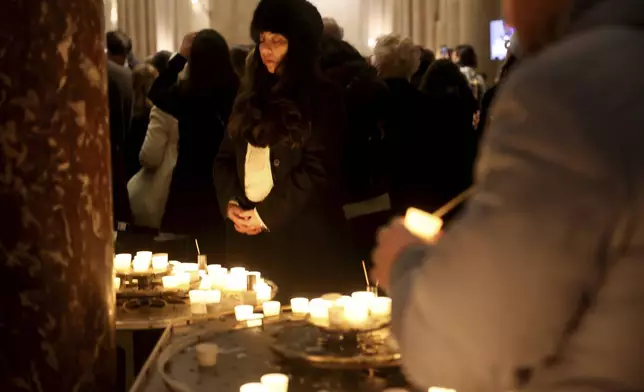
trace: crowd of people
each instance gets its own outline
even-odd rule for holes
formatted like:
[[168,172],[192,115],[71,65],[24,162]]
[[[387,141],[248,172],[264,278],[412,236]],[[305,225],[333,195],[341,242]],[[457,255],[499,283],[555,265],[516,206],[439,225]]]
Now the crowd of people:
[[[230,46],[216,30],[208,29],[186,35],[178,53],[160,52],[141,62],[133,57],[130,37],[120,31],[108,32],[107,39],[115,221],[127,227],[116,242],[119,252],[143,246],[168,252],[177,259],[195,257],[194,238],[214,262],[236,263],[260,270],[282,284],[286,294],[343,289],[338,273],[369,259],[377,228],[412,205],[432,211],[470,186],[478,141],[483,128],[478,120],[486,82],[476,70],[477,60],[473,47],[464,44],[455,49],[452,58],[436,59],[433,52],[393,33],[379,38],[371,57],[365,57],[343,38],[343,29],[332,18],[322,18],[315,7],[304,1],[264,0],[257,7],[250,30],[254,45]],[[345,289],[356,288],[354,276],[346,279]]]

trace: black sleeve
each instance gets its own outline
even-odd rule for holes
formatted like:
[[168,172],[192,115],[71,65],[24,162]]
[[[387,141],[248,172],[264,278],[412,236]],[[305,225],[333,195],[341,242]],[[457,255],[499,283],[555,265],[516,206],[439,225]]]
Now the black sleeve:
[[178,78],[187,63],[187,58],[177,54],[171,58],[165,71],[160,74],[153,84],[148,95],[153,104],[177,119],[179,115],[179,104],[177,84]]
[[237,167],[236,151],[234,141],[226,131],[220,146],[219,151],[215,160],[213,173],[217,196],[223,216],[227,216],[227,205],[231,200],[242,201],[244,198],[244,192],[240,183]]
[[300,213],[306,206],[313,196],[327,193],[331,187],[337,185],[341,165],[343,144],[342,140],[345,135],[346,121],[346,110],[342,92],[321,95],[319,108],[313,128],[311,138],[303,145],[303,157],[301,163],[291,171],[285,182],[276,186],[266,198],[256,206],[259,215],[262,220],[269,230],[275,230],[287,223]]

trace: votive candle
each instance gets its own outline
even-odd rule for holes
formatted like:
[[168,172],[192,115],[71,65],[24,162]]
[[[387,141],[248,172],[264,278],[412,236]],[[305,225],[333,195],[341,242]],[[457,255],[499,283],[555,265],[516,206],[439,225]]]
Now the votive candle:
[[189,293],[191,313],[199,315],[206,314],[207,312],[206,299],[204,291],[198,290],[191,290]]
[[263,375],[260,380],[263,385],[267,388],[267,392],[288,392],[289,377],[287,375],[278,373],[272,373]]
[[290,301],[291,305],[291,309],[294,314],[304,315],[308,313],[309,300],[307,298],[297,297],[296,298],[292,298]]
[[180,281],[178,276],[170,275],[171,276],[166,276],[162,277],[162,281],[164,289],[176,289],[179,285]]
[[208,276],[202,276],[200,283],[199,289],[204,290],[210,290],[212,287],[212,282],[210,277]]
[[245,321],[252,317],[254,311],[254,307],[251,305],[238,305],[234,307],[235,316],[237,321]]
[[152,256],[152,267],[155,272],[162,272],[167,270],[168,268],[169,263],[168,258],[168,254],[162,254],[156,254]]
[[221,302],[221,291],[217,290],[207,290],[209,291],[204,291],[205,298],[205,302],[208,304],[216,304]]
[[409,208],[406,213],[404,220],[404,225],[411,233],[428,242],[434,240],[435,236],[439,234],[443,224],[443,220],[425,211],[415,208]]
[[264,316],[263,314],[251,314],[249,318],[246,321],[248,327],[258,327],[262,325]]
[[344,305],[344,318],[347,323],[353,327],[358,328],[363,327],[367,322],[369,318],[369,305],[361,301],[352,299]]
[[309,313],[311,318],[321,321],[328,321],[329,317],[329,313],[330,303],[322,298],[317,298],[310,301],[308,308]]
[[242,392],[268,392],[268,390],[264,385],[260,383],[255,382],[253,383],[248,383],[241,386],[239,391]]
[[260,283],[255,286],[256,298],[258,302],[261,302],[270,301],[272,293],[272,289],[270,285],[266,283]]
[[231,291],[237,292],[246,291],[247,287],[247,277],[245,273],[236,272],[232,272],[228,274],[226,280],[226,285],[225,283],[226,290]]
[[178,287],[182,289],[187,290],[190,288],[191,281],[191,277],[190,273],[186,272],[183,272],[174,276],[178,277],[177,278]]
[[131,267],[132,258],[132,254],[117,254],[114,258],[114,269],[118,271],[118,272],[125,273],[129,271]]
[[369,306],[372,301],[376,298],[376,294],[372,292],[364,291],[360,291],[352,293],[351,298],[355,300],[360,301],[368,305],[366,306]]
[[113,282],[114,286],[114,290],[119,290],[120,288],[121,283],[121,279],[119,277],[115,277]]
[[263,312],[266,317],[275,317],[280,315],[281,311],[281,305],[279,301],[267,301],[262,304],[262,306]]
[[370,304],[370,311],[372,316],[375,317],[389,318],[391,316],[392,306],[392,302],[391,298],[387,297],[377,297],[372,300]]
[[230,269],[230,273],[233,274],[237,274],[237,273],[246,275],[244,274],[248,273],[244,267],[234,267]]
[[216,365],[218,352],[218,345],[211,343],[202,343],[196,345],[195,350],[197,359],[199,366],[204,367],[211,367]]
[[140,257],[150,259],[152,258],[153,254],[151,251],[139,251],[136,253],[136,257]]
[[150,268],[151,259],[150,259],[143,257],[137,257],[139,256],[135,257],[132,263],[133,269],[136,272],[148,272]]

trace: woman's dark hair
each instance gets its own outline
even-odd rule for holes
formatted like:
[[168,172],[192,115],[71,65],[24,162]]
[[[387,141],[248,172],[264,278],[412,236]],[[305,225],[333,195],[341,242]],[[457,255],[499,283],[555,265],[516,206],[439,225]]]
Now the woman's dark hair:
[[423,78],[420,88],[421,91],[429,95],[449,96],[456,97],[465,100],[468,105],[471,105],[473,113],[479,108],[471,88],[466,78],[460,70],[458,66],[448,59],[440,59],[433,62],[429,67]]
[[209,95],[219,90],[227,91],[236,90],[239,85],[239,79],[233,68],[230,57],[230,53],[228,45],[225,39],[217,32],[211,29],[207,29],[199,31],[194,39],[190,53],[187,69],[187,79],[181,83],[182,88],[187,92],[194,94]]
[[476,53],[474,48],[470,45],[461,45],[456,48],[457,55],[459,59],[458,65],[462,67],[470,67],[476,69],[478,66],[478,57]]
[[417,46],[417,47],[421,54],[420,59],[420,64],[417,71],[414,74],[411,79],[411,83],[415,88],[419,88],[423,78],[427,70],[432,63],[436,60],[434,52],[421,46]]

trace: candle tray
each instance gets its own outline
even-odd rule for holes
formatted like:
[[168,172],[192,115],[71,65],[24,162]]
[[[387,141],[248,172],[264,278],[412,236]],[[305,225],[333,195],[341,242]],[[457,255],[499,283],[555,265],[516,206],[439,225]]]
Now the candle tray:
[[[390,387],[403,387],[408,386],[398,368],[369,367],[370,371],[363,371],[364,367],[348,366],[333,366],[329,367],[311,366],[312,362],[301,360],[299,355],[284,355],[275,349],[276,342],[287,335],[281,335],[286,328],[305,327],[315,333],[320,332],[301,319],[293,319],[288,312],[279,317],[265,319],[262,327],[247,327],[244,322],[237,322],[232,313],[207,322],[181,327],[170,326],[141,371],[130,392],[151,392],[162,390],[177,392],[204,392],[208,391],[237,392],[242,384],[257,381],[265,373],[283,373],[290,377],[289,392],[316,392],[323,391],[346,392],[378,392]],[[199,367],[196,358],[195,345],[206,342],[216,344],[218,348],[217,364],[213,367],[205,368]]]
[[389,327],[390,323],[389,319],[385,320],[371,319],[369,323],[365,324],[365,326],[361,328],[355,328],[348,325],[330,325],[328,321],[322,321],[309,317],[307,320],[309,324],[328,334],[355,334],[375,332]]
[[151,268],[147,271],[137,271],[131,270],[127,272],[124,272],[116,270],[115,272],[116,276],[122,279],[128,279],[126,280],[133,279],[143,278],[154,279],[159,279],[172,273],[172,265],[168,265],[167,269],[163,271],[156,271]]

